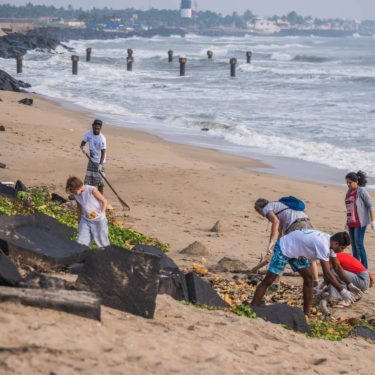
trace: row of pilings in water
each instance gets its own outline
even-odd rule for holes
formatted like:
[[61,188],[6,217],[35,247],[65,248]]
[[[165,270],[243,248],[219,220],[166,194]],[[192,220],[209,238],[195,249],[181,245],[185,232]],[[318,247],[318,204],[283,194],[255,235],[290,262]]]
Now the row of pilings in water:
[[[79,55],[71,55],[72,65],[72,74],[77,76],[78,72]],[[133,54],[133,50],[129,48],[127,51],[128,56],[126,60],[127,62],[127,71],[132,71],[134,59]],[[229,59],[230,71],[230,76],[235,78],[236,73],[237,58],[233,57]],[[186,72],[187,58],[185,57],[179,57],[180,72],[180,76],[185,76]],[[18,74],[22,73],[23,69],[23,55],[21,54],[16,57],[16,65]],[[91,58],[92,48],[86,48],[86,62],[90,62]],[[168,62],[171,63],[173,62],[174,54],[173,50],[168,50]],[[246,60],[249,65],[251,62],[252,52],[247,50],[246,55]],[[212,61],[213,58],[213,51],[209,50],[207,52],[207,58]]]

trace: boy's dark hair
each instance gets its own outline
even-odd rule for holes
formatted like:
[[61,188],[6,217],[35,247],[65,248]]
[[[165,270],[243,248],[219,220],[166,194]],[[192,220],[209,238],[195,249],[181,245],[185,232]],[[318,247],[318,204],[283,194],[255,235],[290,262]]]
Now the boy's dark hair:
[[83,186],[83,184],[82,180],[77,177],[73,176],[71,177],[69,177],[66,183],[66,192],[69,194],[76,192],[77,190]]
[[258,198],[254,204],[254,209],[256,210],[263,209],[269,202],[269,201],[263,198],[259,198],[259,200]]
[[355,172],[351,172],[346,175],[345,179],[350,180],[354,182],[357,182],[359,186],[363,187],[366,186],[367,182],[367,177],[366,173],[360,170],[361,171]]
[[349,246],[351,242],[349,234],[346,232],[339,232],[331,236],[330,240],[333,241],[338,242],[340,246]]

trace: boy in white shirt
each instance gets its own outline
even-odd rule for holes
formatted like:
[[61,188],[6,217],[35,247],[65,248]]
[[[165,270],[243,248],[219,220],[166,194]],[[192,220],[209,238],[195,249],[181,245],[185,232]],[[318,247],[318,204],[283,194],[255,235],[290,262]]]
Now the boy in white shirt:
[[348,285],[348,290],[343,287],[337,280],[330,270],[330,259],[337,257],[334,250],[344,250],[350,243],[350,236],[345,232],[340,232],[330,237],[328,234],[315,230],[297,230],[280,238],[277,242],[274,249],[274,253],[270,262],[268,271],[265,277],[256,290],[251,305],[256,307],[260,302],[268,288],[277,277],[282,275],[288,262],[294,272],[299,272],[303,280],[303,289],[304,309],[305,315],[309,316],[311,303],[313,296],[313,283],[310,260],[316,259],[320,261],[324,275],[330,283],[333,286],[338,290],[344,300],[351,301],[356,300],[351,292],[360,295],[362,292],[350,282],[343,271],[339,275]]
[[93,241],[95,242],[98,248],[104,248],[110,245],[108,237],[108,222],[106,216],[107,199],[93,186],[88,185],[84,185],[80,179],[76,177],[69,177],[66,184],[66,192],[74,195],[77,205],[78,221],[79,221],[77,242],[87,246]]

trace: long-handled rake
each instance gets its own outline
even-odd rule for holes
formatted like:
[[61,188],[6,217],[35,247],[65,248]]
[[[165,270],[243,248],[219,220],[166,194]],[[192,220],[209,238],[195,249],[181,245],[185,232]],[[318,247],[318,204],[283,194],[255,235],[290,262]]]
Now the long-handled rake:
[[[130,206],[120,197],[113,187],[105,176],[101,171],[98,171],[101,176],[118,199],[120,203],[125,211],[129,211],[130,210]],[[86,157],[92,162],[93,162],[89,155],[85,152]]]

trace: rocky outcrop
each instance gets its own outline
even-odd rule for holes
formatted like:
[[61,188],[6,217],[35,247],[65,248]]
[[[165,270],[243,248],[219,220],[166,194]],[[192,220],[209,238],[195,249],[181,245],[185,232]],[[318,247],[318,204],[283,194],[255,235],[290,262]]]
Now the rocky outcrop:
[[98,39],[105,39],[128,38],[136,36],[141,37],[150,38],[157,35],[164,36],[178,35],[185,36],[185,31],[181,29],[169,28],[162,28],[129,32],[112,32],[110,33],[98,30],[78,29],[39,28],[23,33],[13,33],[0,37],[0,57],[5,58],[15,58],[19,54],[24,55],[27,51],[36,49],[40,50],[49,51],[55,50],[57,46],[61,46],[67,49],[70,49],[62,43],[70,40],[85,39],[83,40]]
[[23,92],[22,88],[26,88],[31,87],[31,85],[22,81],[14,79],[14,78],[4,71],[0,69],[0,90],[8,91]]

